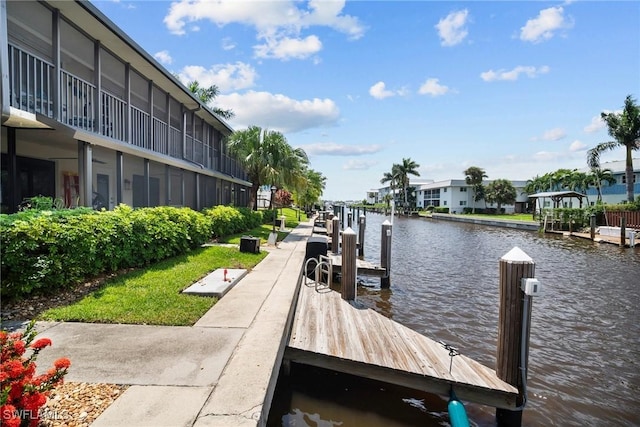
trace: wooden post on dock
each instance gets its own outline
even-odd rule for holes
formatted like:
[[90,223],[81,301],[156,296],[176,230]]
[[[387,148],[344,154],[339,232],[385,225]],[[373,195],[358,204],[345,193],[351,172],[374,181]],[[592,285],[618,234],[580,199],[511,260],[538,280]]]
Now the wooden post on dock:
[[338,254],[340,251],[340,221],[337,216],[332,219],[332,232],[331,249],[334,254]]
[[358,256],[363,258],[364,254],[364,245],[365,235],[366,221],[366,217],[363,213],[359,216],[358,235],[358,244],[359,242],[358,251]]
[[590,237],[592,241],[595,240],[595,236],[596,220],[596,216],[595,214],[591,214],[590,219]]
[[[526,367],[528,358],[531,306],[531,299],[527,297],[528,307],[524,306],[525,295],[521,288],[522,278],[534,278],[535,264],[531,258],[518,247],[514,248],[502,257],[499,262],[499,286],[500,296],[496,372],[498,378],[518,388],[519,392],[517,404],[522,406],[525,386],[522,381],[521,362],[522,340],[526,340],[524,359]],[[522,409],[513,411],[497,408],[496,413],[497,426],[502,427],[520,427],[522,423]],[[525,309],[528,314],[527,327],[523,337],[523,313]]]
[[352,212],[348,212],[347,215],[347,227],[349,228],[353,228],[352,220],[353,218],[353,214]]
[[342,258],[341,281],[341,294],[342,298],[348,301],[355,300],[357,292],[356,289],[357,264],[356,253],[356,234],[350,227],[343,231],[342,240]]
[[385,220],[382,225],[381,240],[381,267],[385,269],[385,276],[381,277],[381,288],[390,288],[390,277],[391,255],[392,227],[391,223],[387,220]]
[[626,217],[622,216],[620,219],[620,233],[621,231],[620,238],[620,247],[624,247],[626,244]]

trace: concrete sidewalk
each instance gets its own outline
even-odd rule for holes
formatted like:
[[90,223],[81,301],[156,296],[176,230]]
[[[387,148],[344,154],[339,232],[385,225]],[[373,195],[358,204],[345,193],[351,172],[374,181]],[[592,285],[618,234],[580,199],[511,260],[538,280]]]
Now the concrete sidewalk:
[[50,366],[58,357],[68,357],[73,364],[66,377],[67,381],[125,384],[131,385],[92,425],[97,427],[146,426],[265,426],[286,343],[305,256],[306,242],[314,225],[310,223],[299,224],[277,248],[270,248],[268,256],[242,279],[192,327],[166,327],[156,326],[38,322],[39,337],[49,337],[55,345],[39,356],[37,365]]

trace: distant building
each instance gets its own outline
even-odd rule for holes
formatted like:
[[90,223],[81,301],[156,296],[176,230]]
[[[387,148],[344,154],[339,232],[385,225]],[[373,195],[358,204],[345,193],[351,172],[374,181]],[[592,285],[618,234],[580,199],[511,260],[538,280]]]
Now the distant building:
[[[608,169],[612,171],[612,175],[616,179],[616,183],[610,186],[605,184],[601,190],[603,203],[608,204],[627,203],[626,180],[626,173],[625,175],[626,161],[620,161],[606,162],[601,164],[601,169]],[[640,196],[640,158],[633,159],[634,173],[634,193],[635,197]],[[591,186],[586,193],[590,205],[594,205],[597,201],[597,189]],[[586,168],[580,171],[588,173],[590,169]]]
[[[416,189],[417,195],[417,206],[420,208],[425,208],[429,206],[440,207],[448,207],[450,213],[462,213],[465,208],[473,208],[475,205],[475,209],[496,208],[497,204],[491,204],[487,203],[482,199],[476,202],[474,199],[473,187],[466,183],[465,179],[451,179],[449,180],[439,181],[421,185]],[[523,192],[527,181],[511,181],[516,190],[516,202],[512,205],[502,205],[506,213],[520,213],[527,212],[529,199]],[[492,182],[491,180],[485,180],[482,184],[485,186]]]

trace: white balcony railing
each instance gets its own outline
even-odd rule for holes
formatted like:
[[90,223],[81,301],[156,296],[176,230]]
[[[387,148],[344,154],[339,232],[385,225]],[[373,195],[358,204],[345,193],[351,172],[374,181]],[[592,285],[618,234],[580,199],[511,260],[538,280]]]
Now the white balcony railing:
[[167,123],[165,123],[154,117],[153,120],[154,139],[153,142],[152,150],[164,154],[168,154],[168,135],[167,133],[168,127]]
[[94,100],[95,86],[69,73],[62,71],[61,74],[60,99],[62,108],[60,121],[71,126],[94,132],[95,130],[95,116],[93,108]]
[[182,131],[140,109],[130,106],[120,98],[102,90],[98,93],[97,86],[64,70],[60,70],[59,99],[55,100],[55,68],[53,64],[13,45],[8,44],[10,105],[15,108],[44,115],[56,119],[62,123],[160,153],[179,159],[186,158],[202,165],[206,168],[237,176],[244,173],[237,163],[226,155],[222,155],[205,141],[189,136],[183,137]]
[[103,91],[101,94],[101,103],[102,125],[101,134],[108,137],[122,141],[127,141],[126,128],[126,124],[127,106],[125,102]]
[[150,128],[150,114],[147,113],[136,107],[131,106],[131,142],[132,144],[142,148],[151,149]]
[[9,68],[10,72],[9,76],[10,106],[36,114],[35,113],[43,114],[48,117],[54,117],[53,88],[53,64],[39,58],[19,49],[13,45],[9,45]]
[[169,145],[169,156],[176,158],[182,158],[183,154],[182,149],[182,134],[180,130],[175,128],[176,127],[170,126]]

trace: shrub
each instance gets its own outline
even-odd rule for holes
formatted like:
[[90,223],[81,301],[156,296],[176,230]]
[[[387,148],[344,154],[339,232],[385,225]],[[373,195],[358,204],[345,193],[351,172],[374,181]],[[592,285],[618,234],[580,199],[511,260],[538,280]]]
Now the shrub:
[[[44,374],[35,377],[36,367],[35,361],[40,351],[52,343],[48,338],[42,338],[33,342],[37,334],[34,329],[36,323],[32,320],[27,327],[24,333],[9,333],[4,330],[0,331],[1,358],[0,363],[0,377],[2,381],[2,388],[0,392],[0,417],[3,426],[16,427],[23,425],[34,427],[39,425],[40,409],[45,403],[50,392],[54,387],[62,382],[70,365],[70,361],[64,357],[54,361],[54,366]],[[30,352],[29,356],[25,357],[26,351]]]
[[449,213],[449,208],[447,207],[435,207],[433,211],[435,213]]

